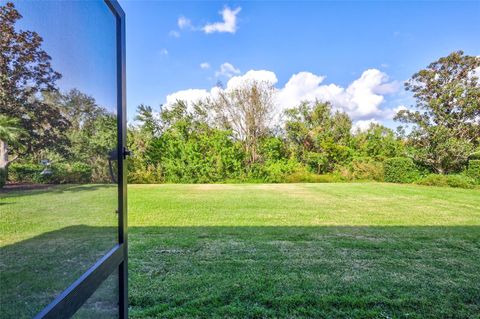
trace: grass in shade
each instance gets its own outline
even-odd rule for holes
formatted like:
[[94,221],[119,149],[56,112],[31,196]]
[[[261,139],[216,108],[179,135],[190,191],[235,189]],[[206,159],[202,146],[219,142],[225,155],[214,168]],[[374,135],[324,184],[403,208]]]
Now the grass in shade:
[[[471,190],[374,183],[346,184],[165,185],[129,185],[130,297],[130,318],[478,318],[480,305],[480,191]],[[43,300],[40,291],[50,288],[60,269],[73,269],[74,264],[87,264],[109,246],[114,226],[106,206],[111,195],[109,187],[85,186],[79,190],[69,187],[19,193],[0,194],[2,263],[0,318],[8,318],[9,309],[22,307],[22,299],[8,298],[13,294],[21,297],[22,291],[15,284],[22,278],[23,289],[34,286],[36,292],[22,293],[31,300]],[[84,313],[91,315],[108,312],[112,287],[100,293]],[[41,262],[60,265],[31,278],[48,277],[40,282],[30,282],[24,277],[40,258]],[[68,251],[58,254],[58,247],[69,242]],[[23,254],[19,260],[12,257],[19,252]],[[85,252],[88,248],[96,254]]]

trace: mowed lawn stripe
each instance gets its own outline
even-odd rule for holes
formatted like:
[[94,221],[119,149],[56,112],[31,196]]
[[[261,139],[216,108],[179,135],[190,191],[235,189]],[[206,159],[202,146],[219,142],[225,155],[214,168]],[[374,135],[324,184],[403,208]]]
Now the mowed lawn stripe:
[[351,318],[474,318],[480,312],[480,265],[480,209],[476,204],[480,198],[478,190],[467,190],[373,183],[356,184],[190,185],[130,185],[131,313],[133,318]]

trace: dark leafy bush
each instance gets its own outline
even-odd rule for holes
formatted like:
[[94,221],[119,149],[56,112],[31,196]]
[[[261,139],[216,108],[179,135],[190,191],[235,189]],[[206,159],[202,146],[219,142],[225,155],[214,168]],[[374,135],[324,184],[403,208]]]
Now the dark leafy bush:
[[9,181],[17,183],[36,183],[41,182],[41,173],[43,170],[43,166],[35,164],[31,164],[11,163],[8,168],[8,177]]
[[10,181],[20,183],[42,183],[53,184],[76,183],[87,183],[91,182],[92,176],[92,169],[88,164],[78,162],[78,163],[67,164],[63,163],[56,163],[47,168],[41,165],[31,164],[24,164],[14,163],[9,166],[8,176]]
[[480,160],[478,159],[474,160],[470,160],[468,164],[468,166],[466,172],[465,172],[467,176],[473,179],[476,183],[476,184],[480,184]]
[[472,188],[476,185],[473,179],[467,176],[461,175],[447,175],[435,174],[431,174],[415,182],[420,185],[433,186],[445,187],[464,188]]
[[79,162],[77,163],[73,163],[70,167],[68,173],[68,178],[69,176],[68,182],[75,183],[87,183],[91,182],[92,178],[92,169],[89,165],[84,163]]
[[2,168],[0,168],[0,188],[3,188],[4,184],[5,186],[7,174],[6,172],[6,169]]
[[46,174],[42,175],[42,181],[46,183],[59,184],[73,184],[90,183],[92,178],[92,168],[88,164],[82,163],[77,162],[77,163],[68,164],[62,163],[56,163],[51,166],[51,174]]
[[410,183],[415,181],[419,179],[419,172],[412,159],[403,157],[395,157],[384,160],[384,179],[386,182],[403,183]]

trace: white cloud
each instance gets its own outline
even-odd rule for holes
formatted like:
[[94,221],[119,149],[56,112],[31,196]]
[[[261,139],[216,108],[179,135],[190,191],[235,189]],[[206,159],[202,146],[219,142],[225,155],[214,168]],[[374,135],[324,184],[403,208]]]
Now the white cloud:
[[179,38],[180,36],[180,32],[175,30],[171,30],[169,33],[169,36],[172,37]]
[[379,124],[379,123],[376,119],[372,118],[373,119],[363,120],[359,120],[354,123],[351,130],[354,133],[358,131],[363,132],[364,132],[369,128],[371,124]]
[[227,7],[225,7],[220,13],[223,18],[223,22],[218,22],[205,25],[202,29],[206,34],[217,32],[223,33],[224,32],[231,33],[235,33],[237,29],[237,15],[242,9],[239,7],[233,10]]
[[267,82],[271,84],[271,85],[275,85],[278,81],[278,80],[274,72],[263,70],[251,70],[242,75],[233,77],[228,81],[226,86],[226,90],[231,90],[236,88],[242,85],[248,84],[248,83],[253,81],[262,82]]
[[334,108],[346,112],[354,119],[363,119],[373,117],[385,117],[387,113],[379,107],[385,100],[384,95],[391,94],[397,91],[399,87],[398,82],[388,82],[388,76],[384,73],[376,69],[368,69],[362,73],[362,75],[345,88],[335,84],[322,84],[325,78],[324,76],[319,76],[309,72],[301,72],[292,76],[283,89],[280,90],[279,97],[279,103],[284,109],[293,107],[301,101],[311,101],[317,99],[321,101],[327,101],[331,102]]
[[[376,69],[369,69],[363,72],[361,76],[346,87],[335,84],[323,84],[325,76],[314,74],[310,72],[300,72],[292,76],[283,87],[277,88],[277,114],[282,113],[285,109],[297,106],[302,101],[313,101],[318,100],[331,102],[335,110],[345,111],[355,122],[355,127],[362,128],[375,121],[377,124],[380,119],[390,119],[401,109],[405,109],[404,105],[394,109],[381,107],[385,99],[385,95],[395,93],[400,87],[397,82],[390,82],[386,74]],[[274,72],[266,70],[251,70],[242,75],[232,76],[241,72],[229,63],[223,63],[223,70],[217,71],[230,78],[224,90],[231,90],[249,81],[267,82],[274,86],[278,85],[278,79]],[[215,96],[220,88],[215,87],[210,90],[197,90],[193,89],[180,91],[167,96],[166,104],[172,103],[179,99],[189,102],[195,102],[210,97]]]
[[215,74],[216,77],[220,77],[223,76],[229,78],[236,74],[240,74],[240,70],[237,68],[236,68],[231,64],[227,62],[225,62],[220,66],[220,70],[216,71]]
[[210,92],[206,90],[202,89],[186,89],[188,90],[183,90],[167,95],[165,105],[171,105],[180,100],[187,102],[188,104],[203,100],[209,97],[210,96]]
[[184,29],[191,29],[192,27],[191,20],[183,16],[180,16],[177,21],[178,27],[183,30]]
[[200,64],[200,68],[203,69],[208,69],[210,68],[210,64],[208,62],[204,62]]
[[164,56],[168,56],[169,53],[167,49],[164,48],[160,50],[160,54]]

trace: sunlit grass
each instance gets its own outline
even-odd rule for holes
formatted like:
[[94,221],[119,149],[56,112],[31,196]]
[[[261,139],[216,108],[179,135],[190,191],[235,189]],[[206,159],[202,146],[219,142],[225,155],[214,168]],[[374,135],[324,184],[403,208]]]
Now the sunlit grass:
[[[130,308],[131,318],[393,318],[474,318],[480,311],[480,191],[377,183],[346,184],[263,184],[241,185],[129,185]],[[115,188],[93,185],[84,187],[61,186],[46,190],[0,194],[1,298],[0,318],[30,318],[116,241]],[[91,317],[104,318],[112,309],[112,302],[107,293],[98,295],[87,312]]]
[[222,185],[130,185],[130,288],[131,314],[133,318],[355,318],[473,318],[480,310],[480,191],[388,184],[357,184]]

